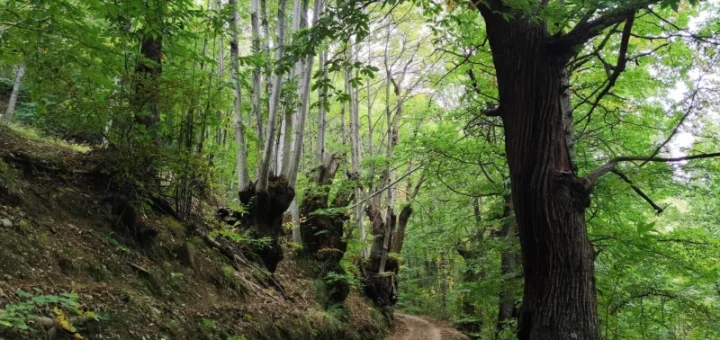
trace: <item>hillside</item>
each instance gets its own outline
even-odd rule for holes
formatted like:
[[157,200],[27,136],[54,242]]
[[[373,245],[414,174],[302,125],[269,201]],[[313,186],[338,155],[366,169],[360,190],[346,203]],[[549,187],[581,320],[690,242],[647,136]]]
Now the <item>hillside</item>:
[[[250,262],[232,261],[203,237],[218,227],[212,218],[198,219],[184,223],[150,210],[138,212],[138,223],[158,233],[151,244],[138,243],[115,225],[118,217],[103,204],[114,193],[108,192],[97,150],[33,137],[25,131],[0,126],[0,306],[4,306],[0,317],[0,338],[13,339],[63,338],[114,339],[380,339],[390,327],[387,319],[356,292],[352,292],[341,307],[326,311],[318,302],[322,297],[315,296],[316,284],[303,269],[309,265],[294,261],[294,254],[287,254],[275,274],[276,285],[266,272]],[[204,202],[198,202],[210,216],[215,208]],[[230,240],[218,238],[214,242],[230,245]]]

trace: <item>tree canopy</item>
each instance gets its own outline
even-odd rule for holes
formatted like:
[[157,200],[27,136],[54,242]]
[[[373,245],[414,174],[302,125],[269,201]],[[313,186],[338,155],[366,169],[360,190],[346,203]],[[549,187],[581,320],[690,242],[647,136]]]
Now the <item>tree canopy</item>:
[[[4,121],[34,128],[58,138],[89,144],[101,151],[116,190],[136,196],[139,203],[165,197],[183,220],[203,214],[198,200],[229,207],[243,216],[240,228],[269,242],[258,254],[271,273],[289,250],[300,247],[313,259],[327,264],[320,275],[358,286],[379,305],[447,319],[476,339],[716,339],[720,333],[720,154],[719,123],[720,2],[683,0],[484,0],[437,1],[209,0],[0,0],[0,107]],[[344,300],[346,286],[330,286],[332,299]]]

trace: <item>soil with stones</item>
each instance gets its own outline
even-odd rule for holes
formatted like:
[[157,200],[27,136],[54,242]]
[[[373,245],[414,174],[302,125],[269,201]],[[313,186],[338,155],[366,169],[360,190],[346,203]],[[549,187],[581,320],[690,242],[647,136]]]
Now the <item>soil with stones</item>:
[[466,340],[469,338],[464,335],[445,323],[435,320],[395,312],[395,319],[396,323],[395,330],[386,340]]

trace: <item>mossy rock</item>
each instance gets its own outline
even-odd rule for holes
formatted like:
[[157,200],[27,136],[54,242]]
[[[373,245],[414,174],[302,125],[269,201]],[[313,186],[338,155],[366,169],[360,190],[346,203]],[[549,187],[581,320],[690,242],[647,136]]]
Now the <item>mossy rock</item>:
[[198,251],[196,246],[192,243],[186,240],[183,245],[179,247],[178,252],[178,256],[181,263],[185,266],[189,268],[196,268],[197,264],[196,260]]

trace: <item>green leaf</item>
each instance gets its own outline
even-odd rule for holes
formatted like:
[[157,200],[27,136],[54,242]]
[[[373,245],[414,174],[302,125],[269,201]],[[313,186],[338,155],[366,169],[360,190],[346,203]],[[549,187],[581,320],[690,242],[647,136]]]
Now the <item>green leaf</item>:
[[640,234],[645,234],[651,231],[655,228],[656,222],[639,222],[637,225],[637,232]]

